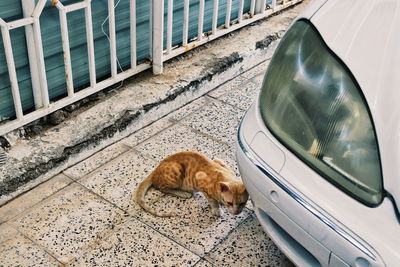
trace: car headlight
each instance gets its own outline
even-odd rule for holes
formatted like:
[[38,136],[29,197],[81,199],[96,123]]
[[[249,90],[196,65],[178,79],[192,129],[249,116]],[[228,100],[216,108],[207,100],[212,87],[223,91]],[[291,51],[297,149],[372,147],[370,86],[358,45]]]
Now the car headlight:
[[267,127],[285,146],[326,179],[353,197],[370,206],[378,205],[382,200],[382,178],[379,154],[375,133],[368,107],[357,82],[345,65],[330,51],[314,27],[307,21],[300,20],[291,27],[281,41],[271,61],[265,77],[260,97],[260,109],[262,117]]

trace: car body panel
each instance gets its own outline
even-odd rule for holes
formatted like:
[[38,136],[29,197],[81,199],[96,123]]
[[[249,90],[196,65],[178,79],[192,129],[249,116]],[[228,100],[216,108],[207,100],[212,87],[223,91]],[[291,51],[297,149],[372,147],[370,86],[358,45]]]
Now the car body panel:
[[310,18],[329,0],[313,0],[302,10],[298,16],[298,18],[305,18],[309,19]]
[[376,131],[380,152],[385,190],[392,194],[399,208],[400,206],[400,121],[399,117],[400,109],[398,102],[400,95],[399,85],[400,81],[400,75],[395,75],[400,69],[400,1],[394,0],[334,0],[326,2],[312,17],[311,21],[320,33],[327,45],[348,67],[361,87],[370,109]]

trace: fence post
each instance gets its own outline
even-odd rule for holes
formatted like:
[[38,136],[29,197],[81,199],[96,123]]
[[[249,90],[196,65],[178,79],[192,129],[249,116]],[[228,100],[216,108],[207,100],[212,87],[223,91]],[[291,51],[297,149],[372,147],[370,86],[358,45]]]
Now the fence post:
[[35,108],[38,109],[44,106],[49,106],[49,101],[46,74],[43,55],[41,36],[40,30],[39,17],[44,5],[43,0],[42,3],[37,3],[38,7],[35,6],[35,0],[21,0],[23,15],[25,18],[32,17],[35,19],[35,23],[24,26],[25,32],[27,48],[28,54],[32,85],[33,94],[34,98]]
[[164,0],[153,0],[152,11],[153,9],[152,24],[152,68],[154,74],[161,74],[163,71],[163,36],[164,4]]
[[[42,93],[40,89],[40,85],[39,76],[36,53],[34,36],[33,29],[33,25],[29,24],[24,27],[25,29],[26,40],[30,71],[31,75],[32,88],[35,106],[36,109],[43,107],[43,98]],[[35,0],[21,0],[21,2],[23,13],[24,18],[31,16],[35,7]]]
[[36,60],[37,67],[39,74],[40,94],[42,97],[42,102],[44,107],[48,107],[50,104],[48,88],[47,80],[47,76],[45,66],[45,61],[43,49],[43,45],[42,41],[40,23],[39,18],[42,12],[47,1],[45,0],[38,0],[33,11],[30,15],[34,18],[33,28],[34,46],[35,44]]
[[21,100],[20,95],[18,82],[15,63],[14,58],[11,41],[9,27],[5,21],[0,18],[1,29],[1,33],[3,40],[4,51],[6,58],[7,65],[10,82],[12,93],[17,120],[21,120],[23,117],[23,113]]

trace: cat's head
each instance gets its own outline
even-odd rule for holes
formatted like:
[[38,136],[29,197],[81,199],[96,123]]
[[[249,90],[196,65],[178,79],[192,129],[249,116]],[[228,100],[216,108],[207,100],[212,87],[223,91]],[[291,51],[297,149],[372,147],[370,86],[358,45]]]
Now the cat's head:
[[242,211],[245,206],[248,199],[248,193],[245,187],[241,182],[232,181],[230,182],[220,182],[219,185],[221,193],[221,201],[231,214],[236,215],[238,215]]

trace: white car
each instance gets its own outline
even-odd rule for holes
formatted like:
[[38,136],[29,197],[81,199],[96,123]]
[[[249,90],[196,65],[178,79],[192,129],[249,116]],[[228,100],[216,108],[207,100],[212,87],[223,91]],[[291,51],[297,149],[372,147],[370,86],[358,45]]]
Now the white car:
[[280,42],[268,67],[259,97],[244,116],[239,128],[237,158],[241,175],[252,200],[256,214],[263,228],[286,255],[298,266],[400,266],[400,32],[400,1],[396,0],[327,0],[312,2],[290,27]]

